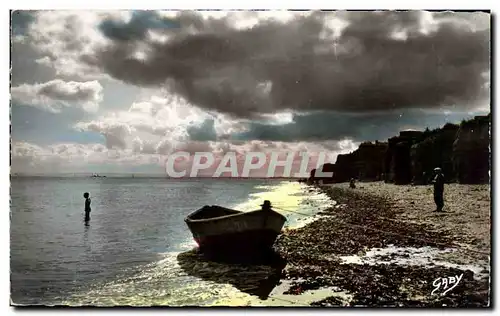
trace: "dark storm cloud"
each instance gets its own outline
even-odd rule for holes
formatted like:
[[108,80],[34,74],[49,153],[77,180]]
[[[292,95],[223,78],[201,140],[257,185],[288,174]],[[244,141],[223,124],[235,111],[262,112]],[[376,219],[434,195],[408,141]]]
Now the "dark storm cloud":
[[32,11],[21,10],[11,11],[11,29],[12,35],[16,36],[17,35],[24,35],[30,23],[34,21],[34,17]]
[[[340,141],[344,139],[350,139],[356,142],[380,140],[384,141],[393,136],[397,135],[401,130],[408,129],[424,130],[426,128],[433,129],[442,126],[447,123],[458,123],[465,118],[471,118],[473,114],[468,115],[463,113],[430,113],[419,110],[388,111],[377,114],[351,114],[339,112],[326,111],[304,114],[295,114],[292,122],[281,125],[271,125],[264,122],[247,122],[248,126],[246,131],[231,134],[224,137],[225,140],[238,141],[247,141],[252,140],[289,142],[304,141],[311,142],[328,140],[335,141]],[[208,118],[201,125],[188,127],[188,134],[191,140],[204,141],[214,141],[218,140],[214,126],[214,120]],[[478,115],[486,113],[475,113]]]
[[34,20],[35,13],[31,11],[18,10],[11,13],[11,44],[10,48],[11,78],[11,85],[16,86],[25,83],[32,83],[48,81],[54,78],[55,74],[55,71],[36,62],[42,56],[31,46],[30,41],[25,39],[26,32],[29,26]]
[[[406,12],[318,12],[306,17],[297,17],[284,23],[274,20],[266,20],[250,29],[238,30],[230,27],[228,20],[203,19],[194,12],[180,13],[169,21],[180,26],[178,30],[170,28],[163,31],[172,37],[165,43],[153,42],[146,37],[145,29],[155,28],[150,23],[158,20],[152,14],[138,15],[121,28],[104,28],[104,33],[114,42],[94,56],[85,59],[118,79],[140,86],[168,86],[194,104],[204,108],[230,114],[239,117],[252,117],[259,113],[268,113],[289,109],[298,111],[325,110],[352,112],[409,108],[426,108],[452,104],[467,107],[488,94],[484,87],[483,73],[489,70],[489,28],[478,30],[471,28],[470,19],[464,22],[463,13],[457,19],[449,18],[450,13],[441,18],[437,28],[425,34],[420,32],[423,13],[414,11]],[[349,23],[338,40],[337,53],[333,52],[333,41],[323,38],[328,30],[325,25],[333,17],[341,18]],[[148,47],[146,61],[132,57],[139,44]],[[184,30],[195,29],[194,34]],[[397,39],[394,34],[404,35]]]
[[143,39],[146,35],[148,30],[176,28],[179,28],[179,24],[167,18],[161,17],[154,11],[133,11],[131,19],[127,23],[110,20],[103,21],[99,26],[99,30],[107,37],[114,40],[125,41],[138,40]]

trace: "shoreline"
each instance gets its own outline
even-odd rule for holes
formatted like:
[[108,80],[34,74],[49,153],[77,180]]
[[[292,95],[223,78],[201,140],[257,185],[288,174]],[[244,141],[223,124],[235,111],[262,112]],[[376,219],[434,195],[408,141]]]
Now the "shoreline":
[[[471,307],[489,307],[490,275],[490,194],[488,185],[447,185],[445,191],[445,214],[433,213],[432,186],[391,185],[380,182],[357,183],[357,189],[350,189],[346,183],[317,186],[337,204],[319,213],[318,219],[300,228],[285,231],[276,241],[276,249],[288,262],[281,279],[291,285],[285,293],[300,296],[313,290],[331,288],[329,297],[310,303],[314,306],[340,306]],[[461,275],[461,281],[445,295],[430,294],[435,289],[433,282],[440,278],[447,278]],[[471,205],[476,207],[475,211],[470,210]]]

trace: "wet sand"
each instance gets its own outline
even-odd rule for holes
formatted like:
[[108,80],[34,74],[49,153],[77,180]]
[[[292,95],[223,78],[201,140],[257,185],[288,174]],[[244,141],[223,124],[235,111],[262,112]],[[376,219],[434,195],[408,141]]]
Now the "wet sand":
[[[445,214],[435,213],[431,186],[399,186],[381,183],[359,183],[357,189],[350,189],[347,184],[323,185],[322,190],[338,203],[322,213],[321,218],[301,228],[284,232],[277,241],[276,248],[286,259],[288,263],[282,276],[290,286],[285,294],[302,295],[313,290],[329,288],[332,295],[310,304],[322,306],[384,306],[457,307],[489,307],[490,197],[488,185],[445,185]],[[455,283],[445,286],[442,277]]]

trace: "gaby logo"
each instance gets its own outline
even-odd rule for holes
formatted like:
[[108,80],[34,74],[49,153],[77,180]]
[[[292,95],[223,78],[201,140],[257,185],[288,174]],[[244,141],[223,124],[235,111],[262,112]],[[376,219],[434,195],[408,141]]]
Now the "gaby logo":
[[[434,289],[431,293],[431,295],[438,294],[445,295],[457,286],[461,280],[463,276],[463,272],[462,274],[454,276],[448,277],[442,277],[435,279],[433,283]],[[441,293],[437,292],[441,289],[443,292]]]
[[[264,177],[274,177],[278,176],[287,177],[296,177],[300,178],[309,177],[310,161],[311,156],[306,152],[291,152],[285,153],[285,159],[280,158],[284,153],[274,152],[267,155],[262,152],[249,152],[243,156],[237,156],[235,152],[228,152],[222,157],[217,157],[211,152],[197,152],[193,155],[187,152],[177,152],[167,157],[165,164],[167,176],[174,178],[194,177],[198,177],[200,172],[212,169],[211,176],[216,178],[219,177],[249,177],[253,170],[264,170]],[[322,168],[328,154],[321,152],[314,156],[316,163],[315,167],[316,171],[315,176],[327,178],[333,176],[333,172],[323,172]],[[279,175],[277,172],[278,167],[283,168],[283,172]],[[292,173],[292,168],[297,171]]]

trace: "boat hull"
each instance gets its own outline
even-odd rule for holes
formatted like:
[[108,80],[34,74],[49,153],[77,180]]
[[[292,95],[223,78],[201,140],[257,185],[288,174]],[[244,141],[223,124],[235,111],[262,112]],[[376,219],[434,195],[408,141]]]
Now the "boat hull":
[[[251,256],[271,250],[273,245],[283,226],[286,220],[284,216],[272,210],[259,210],[250,212],[239,212],[224,216],[194,220],[187,218],[186,222],[202,252],[213,256],[224,257],[246,257]],[[206,212],[209,213],[211,210],[207,208]]]
[[272,247],[278,235],[279,234],[272,230],[252,230],[242,232],[219,235],[209,236],[199,239],[195,239],[199,246],[200,251],[209,256],[216,258],[229,258],[245,260],[255,256],[263,256],[268,254],[272,251]]

